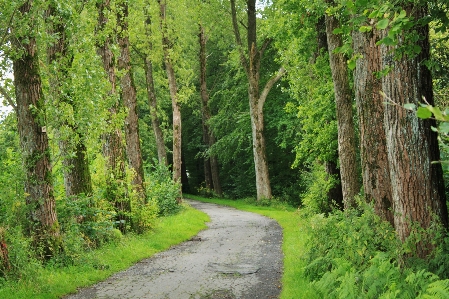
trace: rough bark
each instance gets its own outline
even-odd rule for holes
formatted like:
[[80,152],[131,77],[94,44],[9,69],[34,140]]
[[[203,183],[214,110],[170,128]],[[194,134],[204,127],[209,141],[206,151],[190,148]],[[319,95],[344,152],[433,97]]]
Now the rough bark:
[[[209,95],[207,87],[207,82],[206,78],[207,74],[207,66],[206,47],[207,39],[204,31],[204,27],[201,25],[199,26],[200,32],[199,36],[200,48],[200,84],[202,104],[202,109],[203,143],[209,148],[213,146],[215,142],[215,138],[208,124],[211,117],[209,106]],[[217,156],[209,155],[204,158],[204,166],[206,187],[210,189],[212,186],[215,193],[221,197],[222,191],[219,177]]]
[[363,57],[357,60],[356,68],[354,72],[354,77],[355,95],[359,122],[360,140],[360,150],[363,184],[365,199],[369,202],[373,201],[375,210],[377,215],[394,225],[393,216],[393,210],[391,184],[386,146],[386,139],[384,127],[384,100],[380,93],[381,89],[381,79],[377,77],[375,73],[381,71],[382,60],[380,49],[375,43],[381,38],[377,29],[373,28],[372,32],[366,33],[354,32],[353,37],[354,53],[363,55]]
[[181,118],[180,105],[178,99],[178,93],[175,73],[169,51],[172,47],[172,44],[168,36],[166,24],[166,0],[158,0],[160,8],[160,17],[162,33],[162,42],[163,46],[165,67],[169,85],[170,96],[172,100],[173,142],[173,180],[180,183],[180,192],[181,196],[177,199],[180,203],[182,196],[181,171],[182,160],[181,157]]
[[[71,106],[75,112],[77,106],[73,104],[70,96],[63,92],[62,87],[65,81],[69,80],[68,68],[69,70],[73,61],[73,55],[67,38],[65,21],[62,16],[58,13],[56,3],[51,1],[47,12],[48,16],[46,19],[49,24],[49,35],[55,35],[58,37],[54,43],[48,47],[47,52],[48,61],[50,65],[54,64],[54,67],[49,69],[53,70],[50,75],[51,97],[55,106],[61,103]],[[83,194],[88,195],[92,194],[92,185],[88,159],[86,153],[86,147],[84,143],[84,138],[78,130],[76,123],[71,124],[65,119],[57,120],[60,125],[70,129],[72,137],[64,136],[59,142],[60,153],[63,158],[64,174],[64,184],[66,196],[76,199],[78,194]],[[57,135],[61,138],[56,127]]]
[[248,59],[245,53],[240,34],[240,30],[238,24],[235,0],[231,0],[231,9],[233,28],[236,40],[240,53],[240,59],[246,73],[248,80],[248,91],[252,131],[253,149],[253,154],[255,166],[257,199],[269,199],[272,197],[265,143],[264,130],[264,121],[263,108],[267,95],[273,86],[282,76],[286,71],[282,68],[267,82],[261,93],[259,88],[260,78],[260,65],[261,58],[266,48],[269,44],[271,40],[266,40],[259,50],[257,47],[256,0],[247,0],[247,49],[249,57]]
[[43,249],[42,258],[49,258],[58,247],[59,238],[59,227],[57,219],[55,199],[53,195],[52,174],[52,168],[50,160],[50,152],[45,121],[44,102],[42,90],[36,41],[34,37],[34,25],[27,14],[31,11],[32,1],[26,1],[19,9],[19,13],[25,22],[29,22],[30,29],[25,33],[15,35],[13,46],[21,55],[13,59],[13,65],[15,92],[17,107],[18,130],[22,152],[22,156],[26,177],[25,185],[26,203],[29,208],[28,220],[29,232],[33,239],[33,244],[39,249]]
[[[113,126],[103,135],[103,154],[107,160],[107,191],[107,198],[114,203],[117,213],[116,220],[119,221],[119,228],[122,232],[126,232],[126,220],[127,222],[126,212],[130,210],[130,205],[127,199],[126,188],[126,175],[124,150],[122,146],[122,134],[120,128]],[[119,105],[117,93],[117,80],[116,76],[114,55],[111,49],[112,41],[112,36],[108,35],[97,42],[97,52],[101,59],[106,74],[110,84],[109,96],[113,99],[117,99],[113,103],[109,109],[109,127],[119,111]],[[98,18],[97,32],[101,33],[104,29],[108,21],[107,12],[110,11],[110,0],[105,0],[102,2],[98,2],[97,7],[99,15]]]
[[[161,128],[160,121],[158,115],[158,111],[157,98],[155,89],[154,85],[153,68],[152,60],[148,56],[144,56],[144,65],[146,78],[146,82],[147,92],[153,131],[155,135],[158,157],[159,163],[164,164],[168,166],[167,153],[166,154],[165,142],[163,132]],[[146,22],[146,35],[148,40],[151,40],[151,33],[150,29],[151,19],[148,11],[145,11],[147,17]],[[151,41],[148,48],[152,51],[153,47]]]
[[126,152],[129,164],[134,171],[134,175],[132,183],[134,189],[142,201],[145,201],[145,192],[144,181],[145,181],[139,133],[139,126],[137,108],[137,96],[131,67],[130,46],[128,28],[128,4],[126,0],[118,3],[117,21],[117,25],[119,29],[117,34],[120,51],[120,55],[118,58],[118,69],[122,75],[120,79],[122,104],[126,108],[127,112],[125,120],[125,126]]
[[356,155],[356,141],[352,108],[352,98],[349,81],[346,59],[342,53],[333,53],[336,48],[342,46],[341,36],[333,33],[334,29],[339,28],[339,21],[333,16],[326,15],[325,17],[327,38],[331,69],[334,86],[336,109],[338,132],[338,145],[341,179],[344,205],[345,209],[355,205],[354,196],[358,194],[360,189],[358,178]]
[[[431,120],[422,120],[403,108],[404,103],[413,103],[417,105],[424,99],[430,104],[434,103],[431,74],[429,70],[422,62],[429,59],[429,29],[427,25],[413,28],[420,35],[420,40],[415,43],[422,49],[420,54],[415,57],[404,55],[396,61],[392,56],[391,47],[382,47],[383,67],[390,66],[391,70],[382,80],[382,88],[387,100],[392,103],[385,106],[385,116],[384,121],[386,136],[386,144],[390,169],[395,228],[401,240],[405,240],[410,234],[412,229],[410,222],[417,224],[424,228],[429,228],[433,215],[447,228],[448,221],[445,192],[441,165],[431,161],[440,161],[440,155],[436,133],[431,130],[431,126],[435,126],[435,122]],[[417,19],[427,16],[427,10],[425,6],[416,6],[411,3],[402,8],[407,12],[407,16]],[[421,257],[425,257],[432,249],[432,244],[422,241],[416,245],[416,254]],[[403,44],[403,37],[399,37],[399,45]],[[410,34],[411,30],[403,34]]]

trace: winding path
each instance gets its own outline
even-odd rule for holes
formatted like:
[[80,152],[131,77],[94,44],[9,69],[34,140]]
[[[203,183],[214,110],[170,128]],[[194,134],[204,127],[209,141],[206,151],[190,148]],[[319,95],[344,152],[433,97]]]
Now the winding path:
[[187,200],[193,207],[207,213],[212,220],[208,225],[209,229],[203,231],[190,240],[142,261],[122,272],[115,274],[108,279],[91,287],[80,290],[79,293],[65,297],[67,299],[113,299],[143,298],[158,299],[232,299],[279,298],[281,285],[282,263],[282,229],[274,220],[252,213],[240,211],[232,208],[206,203]]

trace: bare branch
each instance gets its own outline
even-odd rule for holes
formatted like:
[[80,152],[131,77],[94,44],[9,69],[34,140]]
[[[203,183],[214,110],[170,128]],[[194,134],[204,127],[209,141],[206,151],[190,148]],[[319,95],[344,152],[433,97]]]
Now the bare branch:
[[258,104],[258,109],[263,109],[264,104],[268,94],[274,85],[286,72],[286,70],[282,67],[278,70],[277,74],[270,78],[270,79],[266,84],[260,96]]
[[17,107],[5,88],[1,86],[0,87],[0,93],[6,100],[11,107],[13,107],[14,110],[17,114]]
[[260,53],[260,57],[262,57],[264,52],[269,45],[272,41],[272,39],[271,38],[267,38],[267,40],[266,38],[259,52]]

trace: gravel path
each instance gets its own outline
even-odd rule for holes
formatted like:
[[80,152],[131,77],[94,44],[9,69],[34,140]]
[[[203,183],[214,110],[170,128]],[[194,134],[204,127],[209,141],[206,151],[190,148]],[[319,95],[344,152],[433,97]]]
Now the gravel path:
[[207,213],[212,220],[208,225],[209,229],[203,231],[190,240],[138,263],[125,271],[115,274],[108,279],[89,288],[82,289],[79,293],[65,297],[67,299],[107,299],[149,298],[154,299],[230,299],[279,298],[281,286],[280,282],[282,271],[282,229],[275,221],[253,213],[245,212],[228,207],[188,200],[193,207]]

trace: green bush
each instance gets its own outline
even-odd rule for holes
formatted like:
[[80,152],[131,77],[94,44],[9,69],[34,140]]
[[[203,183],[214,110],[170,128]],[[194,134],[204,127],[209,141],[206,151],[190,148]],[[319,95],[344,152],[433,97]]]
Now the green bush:
[[307,212],[309,212],[311,215],[319,213],[327,213],[331,212],[333,208],[332,203],[328,199],[328,193],[331,188],[337,183],[337,178],[331,177],[326,173],[323,165],[315,162],[311,166],[311,171],[304,171],[301,177],[307,187],[306,186],[306,190],[302,196],[302,204]]
[[[320,298],[449,298],[449,280],[441,280],[437,273],[444,277],[448,267],[447,248],[447,242],[440,228],[432,227],[428,231],[416,230],[412,237],[402,244],[397,238],[394,230],[389,223],[383,221],[376,215],[372,206],[360,202],[360,208],[344,211],[335,211],[326,218],[323,214],[310,217],[310,225],[305,233],[309,236],[307,247],[304,257],[308,262],[304,272],[306,277],[312,282]],[[412,244],[430,237],[442,242],[437,244],[432,257],[425,261],[414,257],[410,249]]]
[[150,173],[146,179],[146,194],[149,202],[157,202],[159,216],[163,216],[175,214],[179,211],[181,207],[178,203],[176,199],[180,197],[180,189],[179,184],[174,182],[172,179],[170,170],[164,164],[160,164],[156,161],[154,161],[154,165],[151,169]]

